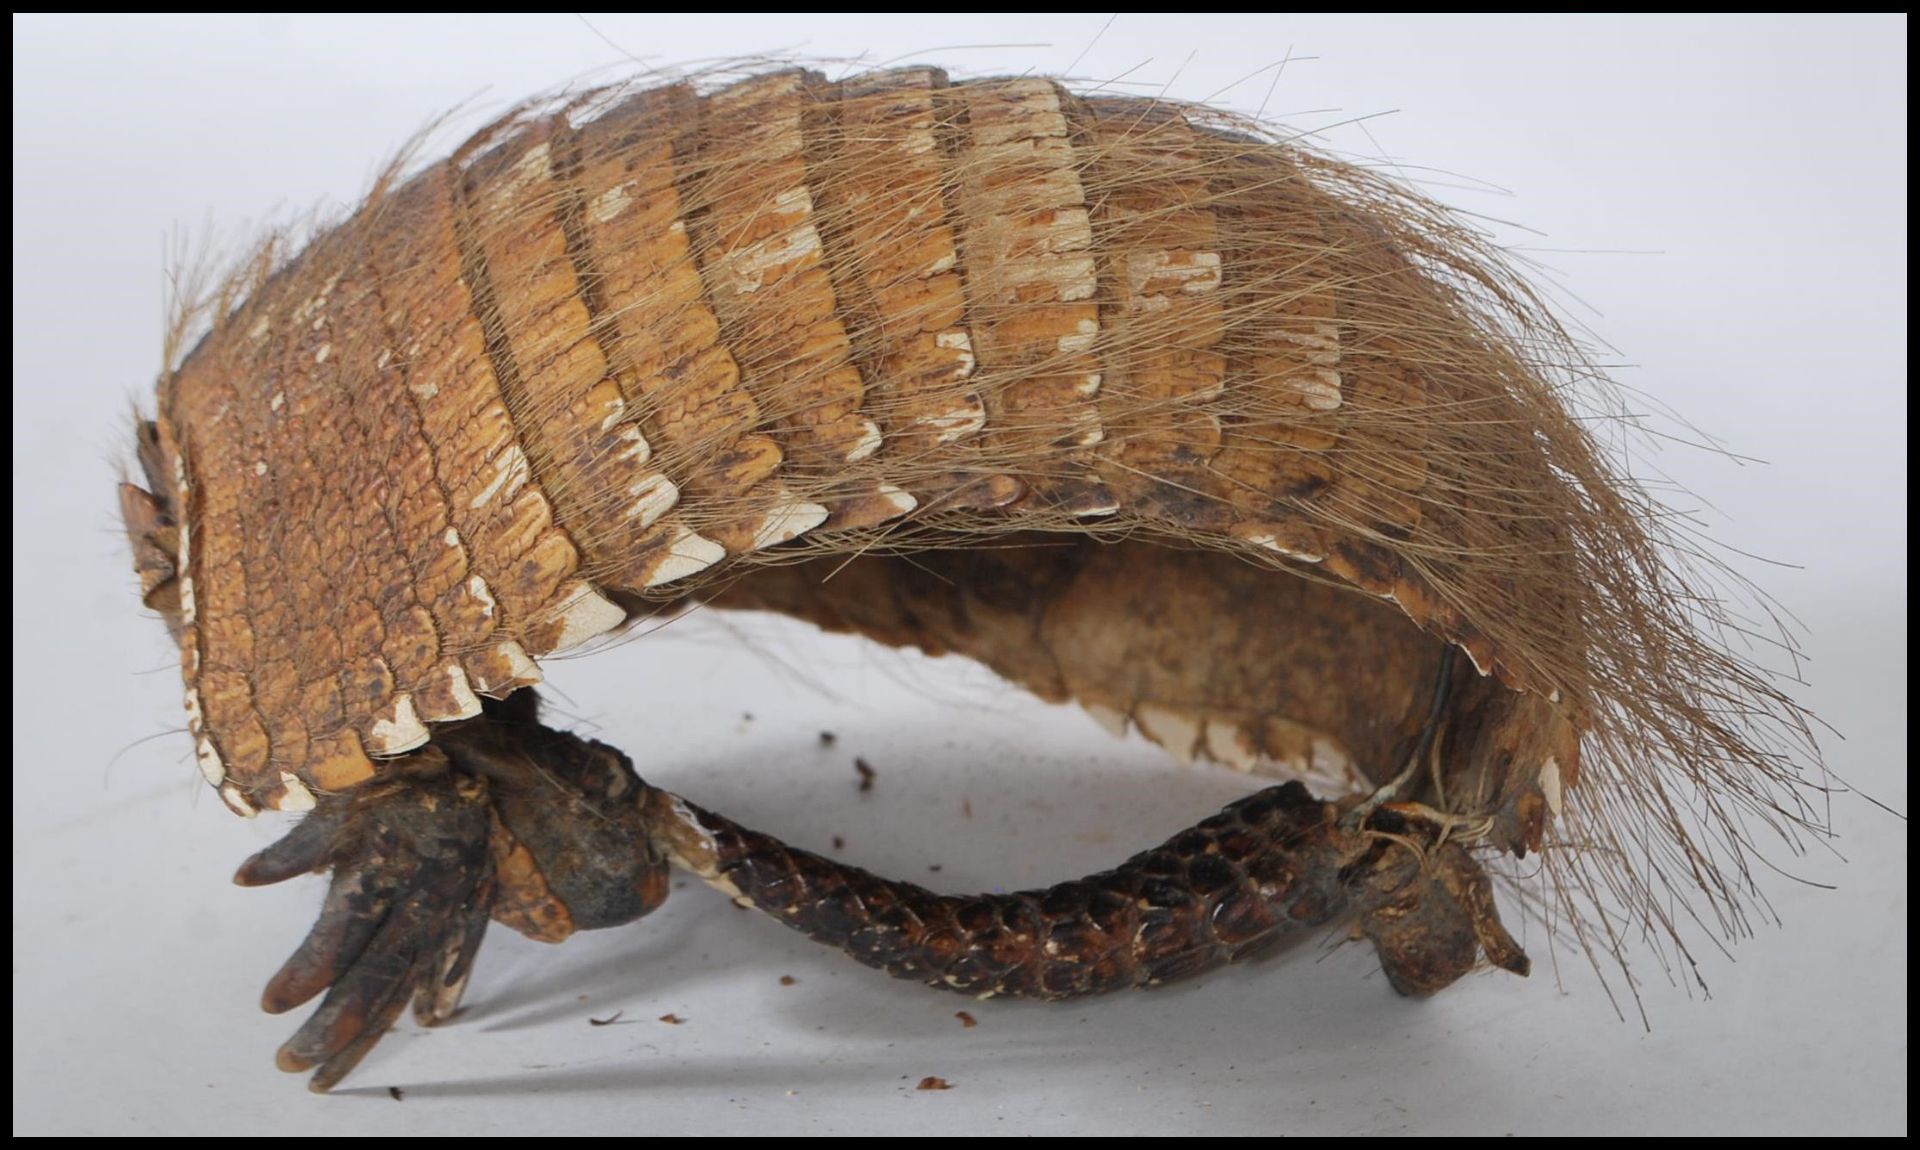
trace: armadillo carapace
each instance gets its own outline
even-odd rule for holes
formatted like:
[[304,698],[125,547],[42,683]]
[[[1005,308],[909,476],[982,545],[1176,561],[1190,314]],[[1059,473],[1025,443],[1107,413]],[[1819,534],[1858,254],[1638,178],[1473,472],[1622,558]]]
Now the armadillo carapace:
[[[1690,593],[1644,493],[1617,474],[1582,424],[1579,352],[1477,232],[1404,188],[1213,110],[1161,100],[1080,95],[1046,78],[965,81],[921,68],[832,81],[795,69],[723,84],[609,88],[516,111],[416,175],[386,178],[360,209],[287,259],[267,251],[205,302],[206,335],[165,373],[138,448],[148,487],[121,488],[144,596],[178,637],[199,768],[232,810],[311,812],[239,873],[250,884],[330,868],[334,883],[314,932],[268,987],[268,1010],[327,998],[279,1055],[324,1090],[360,1060],[410,998],[426,1022],[451,1014],[489,917],[543,940],[635,919],[660,904],[675,865],[890,973],[973,992],[1064,996],[1157,982],[1248,953],[1284,933],[1352,915],[1402,992],[1437,991],[1481,959],[1524,973],[1528,961],[1500,925],[1481,860],[1576,840],[1591,849],[1545,852],[1555,889],[1610,898],[1608,913],[1663,927],[1672,891],[1694,885],[1724,925],[1742,916],[1738,858],[1697,849],[1666,796],[1680,782],[1717,830],[1791,791],[1792,767],[1755,740],[1752,715],[1795,729],[1793,706],[1694,625],[1719,610]],[[1044,891],[961,899],[887,881],[781,845],[642,783],[618,751],[539,725],[531,698],[542,658],[690,603],[780,611],[896,645],[971,655],[1048,700],[1076,700],[1120,730],[1132,724],[1174,753],[1305,778],[1258,794],[1113,871]]]

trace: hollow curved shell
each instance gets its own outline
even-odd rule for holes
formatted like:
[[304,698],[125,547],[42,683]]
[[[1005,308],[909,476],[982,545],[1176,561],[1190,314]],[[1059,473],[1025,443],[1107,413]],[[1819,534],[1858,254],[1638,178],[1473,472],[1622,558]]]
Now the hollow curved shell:
[[[1283,572],[1322,583],[1300,607],[1388,635],[1430,636],[1462,648],[1506,709],[1492,753],[1535,794],[1535,825],[1511,839],[1538,848],[1544,816],[1587,763],[1594,838],[1674,826],[1655,762],[1709,783],[1709,818],[1768,803],[1787,769],[1737,713],[1798,731],[1799,714],[1742,662],[1698,634],[1690,595],[1643,494],[1613,473],[1566,385],[1586,370],[1575,348],[1475,232],[1398,186],[1198,105],[1076,94],[1046,78],[967,81],[919,68],[837,81],[789,70],[727,85],[604,89],[518,111],[407,179],[387,178],[352,216],[285,261],[269,251],[209,301],[210,332],[161,379],[156,423],[141,450],[152,492],[123,492],[148,600],[177,608],[189,717],[204,774],[236,810],[293,809],[379,776],[380,763],[540,676],[538,663],[663,606],[695,599],[773,607],[904,643],[976,653],[1037,690],[1120,713],[1183,755],[1283,758],[1268,721],[1212,717],[1191,700],[1016,665],[1022,632],[942,631],[922,596],[892,593],[893,617],[821,576],[862,555],[848,586],[904,587],[894,552],[973,549],[1010,532],[1046,532],[1180,549],[1130,568],[1086,616],[1095,637],[1154,602],[1194,601],[1163,630],[1194,642],[1279,613],[1256,592],[1200,593]],[[1273,656],[1216,693],[1244,704],[1286,664],[1334,685],[1382,658],[1379,643],[1346,651],[1275,639]],[[1709,862],[1697,881],[1718,901],[1733,892]]]

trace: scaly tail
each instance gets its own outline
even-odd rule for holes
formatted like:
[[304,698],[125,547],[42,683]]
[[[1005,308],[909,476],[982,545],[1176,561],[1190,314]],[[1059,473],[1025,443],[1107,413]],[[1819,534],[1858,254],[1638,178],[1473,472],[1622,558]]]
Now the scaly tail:
[[1485,874],[1459,845],[1444,843],[1444,828],[1420,818],[1420,809],[1397,804],[1381,808],[1357,826],[1295,782],[1257,792],[1110,871],[1036,891],[965,896],[943,895],[801,851],[658,790],[649,795],[646,818],[656,844],[669,859],[740,902],[894,976],[977,995],[1059,999],[1152,985],[1212,969],[1266,948],[1283,937],[1358,910],[1395,988],[1407,994],[1432,994],[1472,968],[1483,948],[1495,964],[1524,975],[1528,960],[1499,923]]

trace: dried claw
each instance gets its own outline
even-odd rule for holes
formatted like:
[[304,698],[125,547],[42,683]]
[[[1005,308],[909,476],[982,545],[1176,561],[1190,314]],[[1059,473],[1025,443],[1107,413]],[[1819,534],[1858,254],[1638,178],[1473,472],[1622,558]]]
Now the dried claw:
[[[309,1082],[309,1089],[316,1093],[325,1093],[352,1071],[389,1030],[406,1005],[409,986],[416,972],[411,968],[398,978],[391,980],[377,998],[370,997],[356,1000],[357,1012],[343,1016],[325,1037],[323,1060]],[[289,1066],[288,1049],[301,1035],[296,1034],[295,1039],[283,1046],[277,1060],[283,1069],[305,1069],[305,1066]]]
[[[332,984],[323,1003],[281,1047],[276,1060],[283,1070],[299,1071],[330,1060],[356,1042],[391,1003],[403,1004],[426,964],[418,940],[435,925],[428,920],[437,917],[416,897],[387,917],[375,937]],[[374,1032],[383,1032],[391,1017]]]
[[407,1003],[405,993],[395,993],[379,1010],[359,1036],[320,1066],[308,1081],[309,1090],[314,1093],[327,1093],[350,1073],[379,1042],[397,1019]]
[[351,803],[333,802],[312,812],[282,838],[245,860],[233,876],[237,885],[252,887],[277,883],[325,868],[336,836],[351,811]]
[[1442,881],[1466,913],[1482,951],[1492,965],[1522,977],[1530,976],[1532,961],[1500,920],[1490,879],[1484,869],[1472,863],[1463,852],[1457,852],[1443,861],[1441,872]]
[[304,941],[267,984],[262,996],[262,1009],[273,1014],[283,1013],[307,1002],[343,977],[362,956],[375,933],[386,920],[394,897],[390,887],[368,892],[364,875],[356,871],[337,872],[320,916]]
[[[446,945],[426,972],[429,976],[416,989],[413,1004],[413,1016],[420,1026],[435,1026],[450,1019],[457,1010],[471,972],[473,960],[484,937],[490,919],[484,908],[476,913],[470,909],[466,917],[465,930]],[[491,892],[484,892],[488,896],[474,900],[482,909],[491,902]]]
[[242,882],[272,882],[331,863],[336,871],[320,915],[306,939],[268,983],[261,1003],[270,1013],[289,1010],[326,991],[322,1004],[278,1051],[276,1064],[292,1073],[317,1068],[309,1085],[316,1091],[327,1091],[357,1065],[392,1025],[412,997],[432,1022],[452,1014],[486,927],[493,897],[486,784],[470,778],[435,775],[407,779],[335,800],[241,867]]

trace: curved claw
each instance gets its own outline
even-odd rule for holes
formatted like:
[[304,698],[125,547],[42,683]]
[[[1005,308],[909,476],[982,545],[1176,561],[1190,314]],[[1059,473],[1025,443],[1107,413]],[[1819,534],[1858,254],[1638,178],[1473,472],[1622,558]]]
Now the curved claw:
[[493,900],[493,864],[489,844],[490,819],[485,782],[467,777],[444,774],[402,780],[329,801],[281,840],[247,860],[235,878],[245,886],[269,883],[330,866],[334,876],[317,922],[301,944],[269,982],[261,998],[264,1010],[284,1013],[326,991],[322,1004],[279,1050],[275,1062],[286,1072],[314,1071],[309,1087],[323,1093],[341,1080],[378,1043],[411,999],[422,1022],[440,1022],[453,1014],[485,929]]
[[[468,914],[464,932],[450,935],[440,951],[433,959],[425,973],[429,976],[418,984],[414,997],[413,1014],[418,1025],[435,1026],[450,1019],[457,1009],[471,971],[473,961],[487,928],[489,917],[486,912]],[[486,903],[493,902],[490,891]]]
[[266,1013],[278,1014],[294,1009],[337,982],[365,950],[375,931],[386,921],[392,902],[393,883],[381,883],[368,890],[367,875],[360,870],[338,869],[320,914],[306,938],[269,981],[262,995],[261,1006]]
[[335,836],[351,811],[352,803],[333,801],[322,805],[306,817],[284,836],[244,861],[233,876],[237,885],[250,887],[274,884],[327,867]]

